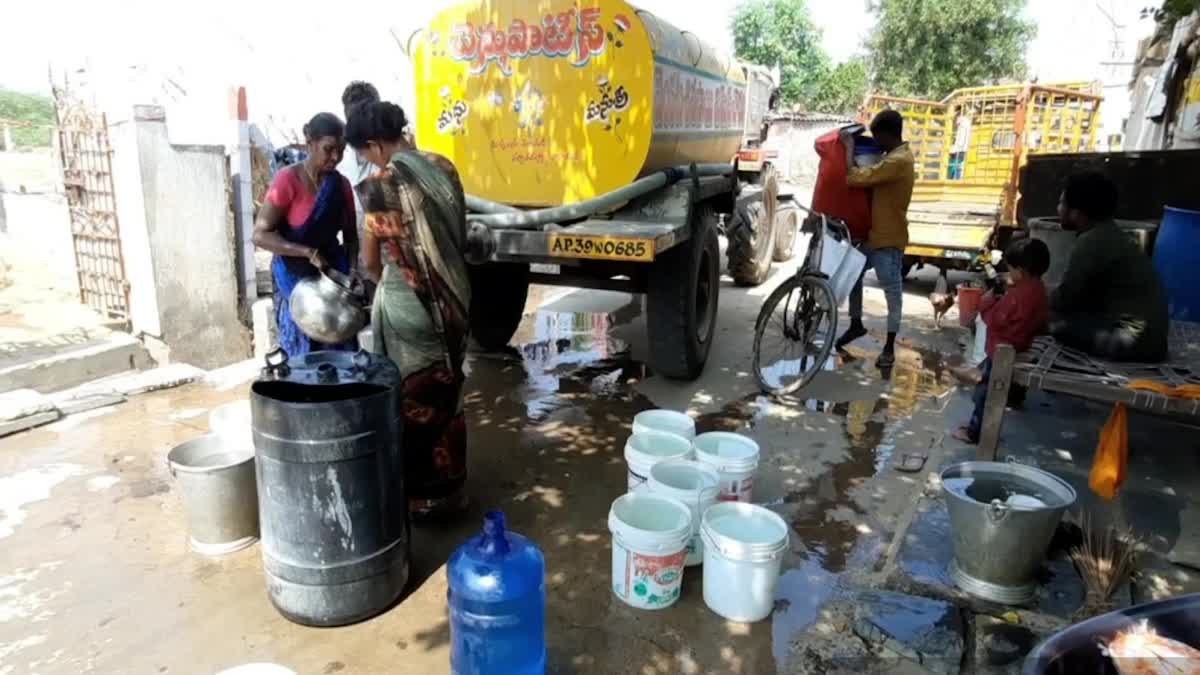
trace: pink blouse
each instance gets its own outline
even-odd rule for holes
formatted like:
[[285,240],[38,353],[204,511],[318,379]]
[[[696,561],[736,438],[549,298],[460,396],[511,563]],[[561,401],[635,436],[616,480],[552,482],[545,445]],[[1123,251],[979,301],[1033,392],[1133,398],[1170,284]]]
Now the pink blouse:
[[[306,222],[315,204],[316,194],[308,188],[307,181],[300,173],[303,169],[298,166],[284,168],[277,173],[265,197],[265,201],[285,212],[288,225],[293,229],[298,228]],[[349,206],[349,213],[353,218],[354,210],[354,197],[351,185],[347,179],[339,174],[344,194],[344,204]]]

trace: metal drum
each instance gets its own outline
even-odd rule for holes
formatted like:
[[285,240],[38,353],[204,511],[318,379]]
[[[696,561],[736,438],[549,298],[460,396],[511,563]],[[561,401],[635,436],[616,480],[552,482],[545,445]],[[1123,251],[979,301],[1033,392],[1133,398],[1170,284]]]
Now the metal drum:
[[252,423],[257,462],[258,497],[264,565],[271,601],[284,616],[301,624],[317,626],[343,625],[366,619],[386,609],[400,596],[409,575],[410,530],[403,474],[399,396],[400,372],[389,359],[365,353],[325,351],[290,359],[280,350],[269,355],[260,379],[251,386]]

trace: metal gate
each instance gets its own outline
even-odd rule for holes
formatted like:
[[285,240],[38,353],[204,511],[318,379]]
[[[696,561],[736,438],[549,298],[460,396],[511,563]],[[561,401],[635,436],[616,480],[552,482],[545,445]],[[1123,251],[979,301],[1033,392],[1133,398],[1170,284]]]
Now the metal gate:
[[130,289],[125,273],[115,199],[112,171],[112,153],[106,116],[70,95],[67,90],[54,87],[60,156],[65,193],[69,210],[75,260],[82,303],[92,307],[111,320],[129,321]]

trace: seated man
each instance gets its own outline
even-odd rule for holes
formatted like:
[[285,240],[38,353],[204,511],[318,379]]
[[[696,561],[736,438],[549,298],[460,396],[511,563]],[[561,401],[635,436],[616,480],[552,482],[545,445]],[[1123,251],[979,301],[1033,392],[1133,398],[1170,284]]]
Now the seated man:
[[1050,299],[1051,316],[1050,331],[1061,343],[1103,358],[1119,361],[1156,362],[1166,359],[1169,322],[1166,295],[1151,259],[1142,252],[1128,234],[1121,231],[1113,221],[1117,200],[1117,188],[1105,175],[1095,172],[1084,172],[1070,177],[1061,196],[1059,214],[1063,228],[1080,232],[1071,254],[1065,274]]

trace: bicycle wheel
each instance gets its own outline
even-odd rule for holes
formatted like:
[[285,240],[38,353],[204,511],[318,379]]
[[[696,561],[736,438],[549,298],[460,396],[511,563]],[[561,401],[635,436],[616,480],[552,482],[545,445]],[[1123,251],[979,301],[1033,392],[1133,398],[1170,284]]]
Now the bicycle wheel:
[[803,275],[787,280],[772,293],[764,304],[756,321],[753,355],[753,368],[756,379],[764,392],[775,395],[791,394],[807,384],[825,366],[834,344],[838,318],[837,306],[832,288],[824,278],[813,275]]

